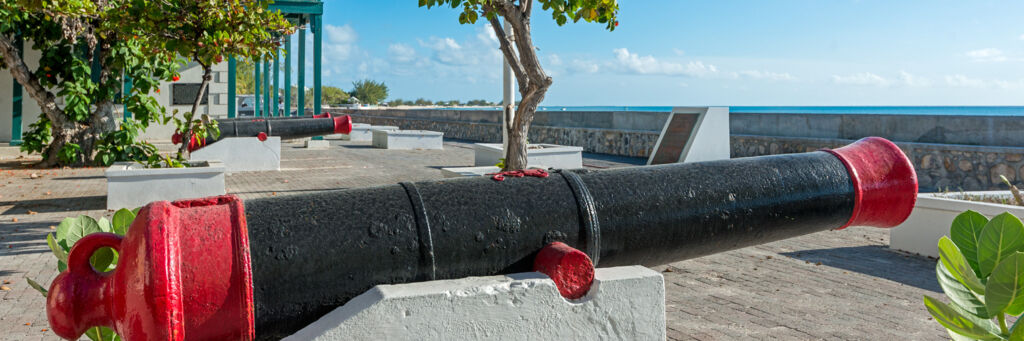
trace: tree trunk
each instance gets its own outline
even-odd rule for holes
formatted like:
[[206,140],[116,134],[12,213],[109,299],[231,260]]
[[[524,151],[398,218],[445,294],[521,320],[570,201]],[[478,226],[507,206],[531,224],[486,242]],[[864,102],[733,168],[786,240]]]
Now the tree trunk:
[[192,128],[193,126],[192,122],[205,94],[206,89],[211,79],[212,68],[211,67],[200,62],[199,64],[203,70],[203,74],[201,84],[191,109],[190,113],[186,116],[187,120],[186,125],[186,131],[181,134],[182,140],[181,138],[182,144],[179,148],[179,155],[183,158],[187,159],[190,153],[188,147],[194,133]]
[[508,137],[509,135],[508,147],[505,151],[505,170],[519,170],[528,168],[527,153],[527,141],[529,129],[538,106],[543,100],[548,89],[553,82],[552,78],[547,75],[541,66],[532,42],[530,23],[532,1],[520,1],[520,5],[515,5],[512,0],[495,1],[484,7],[485,11],[492,9],[506,20],[513,28],[514,39],[509,39],[496,18],[488,19],[498,39],[500,47],[516,77],[522,99],[516,110],[514,121],[509,126]]

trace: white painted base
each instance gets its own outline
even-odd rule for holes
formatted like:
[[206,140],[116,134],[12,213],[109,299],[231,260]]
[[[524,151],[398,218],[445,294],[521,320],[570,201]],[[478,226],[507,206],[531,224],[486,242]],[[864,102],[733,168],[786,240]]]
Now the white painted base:
[[[332,134],[324,136],[324,138],[330,140],[349,140],[350,137],[349,134]],[[352,123],[352,130],[355,131],[358,129],[361,131],[366,130],[368,135],[368,130],[371,125],[363,123]]]
[[[968,201],[948,198],[958,193],[920,193],[911,214],[905,222],[890,230],[890,248],[933,257],[938,257],[937,242],[943,236],[948,236],[953,219],[961,213],[967,210],[973,210],[991,218],[1001,213],[1008,212],[1018,217],[1024,217],[1024,207],[981,202]],[[969,194],[992,196],[1011,197],[1010,191],[985,191],[981,192],[965,192]]]
[[328,149],[330,146],[330,142],[326,140],[307,140],[309,141],[305,141],[305,148],[308,149]]
[[[575,146],[565,146],[550,144],[529,144],[527,152],[527,161],[528,165],[543,165],[557,169],[571,169],[582,168],[582,154],[583,148]],[[501,144],[481,143],[474,143],[475,157],[474,166],[493,166],[499,163],[500,159],[504,158],[504,152]]]
[[107,209],[115,210],[122,208],[132,209],[155,201],[166,200],[171,201],[175,200],[206,197],[226,194],[224,181],[225,165],[219,161],[192,161],[194,167],[180,168],[144,168],[142,164],[127,162],[118,162],[107,169],[105,173],[107,180]]
[[369,126],[371,125],[356,127],[354,124],[352,131],[348,134],[342,135],[343,140],[366,142],[372,141],[372,130],[381,130],[392,131],[399,130],[399,128],[395,126]]
[[553,282],[542,273],[522,273],[503,276],[476,277],[395,285],[378,285],[284,340],[579,340],[664,340],[666,336],[664,279],[660,273],[641,266],[596,269],[595,283],[588,294],[581,299],[569,301],[560,296]]
[[224,164],[227,172],[266,171],[280,171],[281,140],[278,136],[269,136],[264,142],[255,137],[233,137],[225,138],[193,152],[190,155],[190,160],[199,161],[218,160]]
[[372,144],[375,148],[409,150],[416,149],[443,149],[443,133],[423,130],[372,130]]

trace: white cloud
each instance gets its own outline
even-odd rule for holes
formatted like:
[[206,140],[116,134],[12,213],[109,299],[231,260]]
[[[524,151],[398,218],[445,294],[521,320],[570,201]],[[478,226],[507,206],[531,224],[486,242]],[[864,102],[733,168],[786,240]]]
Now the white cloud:
[[591,61],[576,59],[574,59],[568,66],[569,71],[580,73],[596,73],[600,70],[600,66],[596,63]]
[[718,69],[714,65],[706,64],[700,61],[692,61],[686,64],[659,61],[652,56],[640,56],[637,54],[629,52],[626,48],[619,48],[614,50],[615,58],[615,66],[624,71],[640,74],[665,75],[680,75],[696,77],[708,76],[717,73]]
[[490,24],[485,24],[479,28],[476,37],[483,45],[488,46],[498,47],[500,45],[496,35]]
[[970,87],[975,88],[984,87],[987,85],[985,81],[981,79],[971,78],[960,74],[955,75],[949,75],[945,76],[945,80],[947,85],[959,87]]
[[1023,34],[1018,37],[1020,40],[1024,40],[1024,34]]
[[966,55],[975,61],[982,62],[1000,62],[1005,61],[1008,59],[1002,50],[995,48],[985,48],[983,49],[974,50],[966,52]]
[[893,82],[881,76],[868,72],[859,73],[845,76],[835,75],[832,76],[833,82],[837,84],[848,85],[875,86],[883,87],[888,86]]
[[677,48],[673,48],[673,53],[677,56],[683,56],[685,55],[685,51]]
[[391,61],[399,63],[408,63],[414,61],[416,57],[416,53],[415,49],[407,45],[399,43],[389,45],[388,49],[388,53]]
[[747,71],[739,71],[737,75],[753,79],[763,79],[781,81],[793,81],[797,78],[788,73],[779,73],[767,71],[747,70]]
[[562,65],[562,61],[560,57],[556,54],[551,54],[548,58],[548,63],[552,66],[556,67]]
[[922,87],[926,87],[932,84],[931,80],[927,78],[916,76],[905,71],[900,71],[899,80],[902,84],[909,86]]
[[326,42],[336,44],[354,44],[358,38],[358,36],[354,29],[348,24],[341,26],[336,26],[327,24],[329,25],[324,26],[324,33],[326,38]]

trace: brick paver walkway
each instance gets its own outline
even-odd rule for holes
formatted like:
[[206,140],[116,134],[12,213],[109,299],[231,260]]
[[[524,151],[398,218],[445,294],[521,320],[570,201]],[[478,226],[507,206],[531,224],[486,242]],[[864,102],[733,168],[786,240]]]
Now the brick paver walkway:
[[[852,228],[842,231],[831,231],[658,267],[666,277],[668,335],[671,340],[817,340],[933,340],[947,338],[939,325],[930,319],[921,302],[922,294],[941,295],[934,273],[934,260],[889,251],[887,231],[875,229]],[[24,277],[30,277],[47,286],[56,274],[56,261],[45,245],[45,236],[62,218],[82,214],[109,217],[112,213],[105,210],[105,181],[101,169],[35,170],[21,167],[31,159],[18,159],[10,149],[0,149],[0,283],[11,290],[0,290],[0,340],[52,340],[57,338],[48,330],[42,296],[27,286]],[[282,195],[310,191],[362,187],[406,181],[440,178],[440,167],[472,165],[473,151],[467,143],[447,140],[444,151],[393,151],[373,149],[362,143],[334,142],[329,150],[304,150],[296,144],[283,144],[282,172],[235,173],[226,178],[229,193],[248,198]],[[588,154],[584,164],[597,169],[643,163],[643,160]]]

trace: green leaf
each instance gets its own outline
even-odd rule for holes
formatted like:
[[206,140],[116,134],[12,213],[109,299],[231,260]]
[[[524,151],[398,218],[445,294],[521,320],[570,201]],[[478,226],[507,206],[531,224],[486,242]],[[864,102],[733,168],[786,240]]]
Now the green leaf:
[[944,235],[939,241],[938,245],[941,263],[954,277],[972,291],[979,294],[985,295],[985,288],[967,262],[965,258],[952,240]]
[[1001,337],[991,333],[985,328],[964,317],[951,307],[940,301],[929,296],[925,295],[924,302],[929,312],[935,319],[939,323],[951,331],[961,335],[983,340],[997,340]]
[[974,211],[968,210],[958,215],[952,222],[950,232],[950,236],[952,240],[962,252],[972,269],[980,276],[977,258],[977,246],[983,229],[989,220],[983,215]]
[[979,272],[982,278],[987,277],[995,267],[999,263],[1014,252],[1019,251],[1024,247],[1024,226],[1019,219],[1008,213],[1002,213],[989,221],[983,229],[978,245],[978,254]]
[[113,231],[114,233],[122,236],[126,235],[128,229],[137,215],[130,210],[122,208],[116,212],[113,217]]
[[952,302],[952,303],[960,308],[965,312],[986,319],[992,317],[989,314],[984,302],[984,296],[979,296],[974,293],[958,280],[943,266],[941,262],[937,262],[936,267],[937,279],[945,294]]
[[68,255],[67,251],[62,246],[57,243],[52,234],[48,234],[46,238],[47,244],[57,259],[66,263],[68,259]]
[[56,236],[55,236],[57,243],[64,247],[66,251],[69,250],[71,245],[66,242],[67,237],[67,233],[70,229],[71,225],[76,224],[76,219],[69,217],[63,219],[56,229]]
[[115,253],[111,248],[107,247],[103,247],[96,250],[90,258],[90,262],[97,271],[103,272],[107,271],[112,268],[115,263],[116,258]]
[[103,217],[101,217],[97,222],[97,223],[99,227],[102,232],[111,232],[112,230],[112,226],[110,221]]
[[43,297],[47,297],[48,291],[41,285],[36,282],[30,278],[26,278],[27,283],[28,282],[29,286],[33,288],[42,294]]
[[1004,311],[1008,314],[1016,316],[1024,312],[1024,253],[1016,252],[1007,257],[996,266],[989,277],[986,286],[986,307],[990,315],[994,316]]
[[80,239],[85,236],[93,233],[102,232],[99,223],[91,217],[83,215],[76,218],[74,218],[67,231],[66,241],[68,246],[71,247]]

